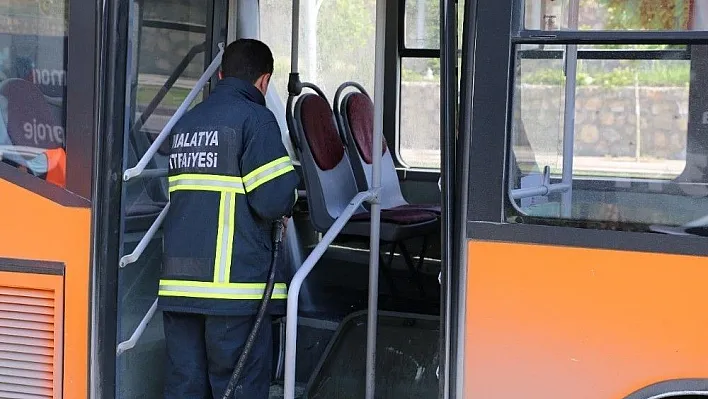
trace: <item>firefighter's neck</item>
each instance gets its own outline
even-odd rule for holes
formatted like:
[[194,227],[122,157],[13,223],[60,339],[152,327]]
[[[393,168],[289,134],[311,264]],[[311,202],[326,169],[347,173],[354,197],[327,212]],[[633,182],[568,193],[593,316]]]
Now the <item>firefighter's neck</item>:
[[[265,96],[266,94],[270,79],[271,75],[272,74],[263,74],[253,83],[256,88]],[[224,79],[224,76],[222,71],[218,71],[218,78],[220,79]]]

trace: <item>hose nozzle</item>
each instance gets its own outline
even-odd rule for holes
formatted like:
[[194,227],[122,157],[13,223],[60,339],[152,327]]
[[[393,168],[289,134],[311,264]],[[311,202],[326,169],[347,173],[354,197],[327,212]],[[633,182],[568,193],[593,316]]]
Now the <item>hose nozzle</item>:
[[283,234],[285,227],[284,223],[284,219],[279,219],[273,222],[273,235],[272,239],[273,243],[281,243],[283,238]]

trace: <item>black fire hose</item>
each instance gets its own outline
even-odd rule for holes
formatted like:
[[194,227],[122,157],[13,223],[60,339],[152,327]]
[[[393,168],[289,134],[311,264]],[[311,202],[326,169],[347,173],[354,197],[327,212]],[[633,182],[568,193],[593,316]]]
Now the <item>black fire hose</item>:
[[273,250],[268,279],[262,300],[258,310],[254,324],[245,344],[241,355],[238,360],[228,385],[221,399],[231,399],[232,394],[245,366],[247,358],[251,351],[261,324],[264,318],[266,310],[270,302],[274,290],[276,273],[276,263],[284,229],[284,224],[282,220],[279,220],[274,223],[273,234]]

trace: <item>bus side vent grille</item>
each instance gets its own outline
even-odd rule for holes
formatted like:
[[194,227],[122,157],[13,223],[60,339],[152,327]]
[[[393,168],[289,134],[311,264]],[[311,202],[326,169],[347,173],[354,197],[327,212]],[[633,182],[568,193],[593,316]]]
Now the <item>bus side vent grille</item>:
[[0,398],[17,399],[35,399],[60,397],[60,392],[55,397],[55,357],[60,353],[55,350],[59,345],[55,341],[55,318],[57,310],[55,292],[51,290],[46,290],[0,286]]

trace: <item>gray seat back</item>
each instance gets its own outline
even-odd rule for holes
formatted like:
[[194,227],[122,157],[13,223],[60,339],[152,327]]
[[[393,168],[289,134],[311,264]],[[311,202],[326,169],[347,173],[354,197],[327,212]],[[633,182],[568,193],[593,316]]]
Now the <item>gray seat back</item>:
[[[362,86],[353,82],[346,82],[340,86],[335,96],[335,106],[339,128],[347,149],[360,191],[368,190],[372,186],[373,166],[373,139],[374,105],[368,94]],[[408,204],[402,194],[398,177],[392,158],[385,139],[382,139],[381,204],[383,209],[389,209]],[[358,89],[341,96],[343,90],[349,87]]]
[[[302,167],[302,172],[305,183],[310,211],[310,218],[314,228],[320,232],[325,232],[359,192],[350,161],[340,137],[332,110],[324,94],[314,85],[304,83],[304,87],[314,90],[317,94],[307,93],[300,96],[292,108],[293,96],[288,98],[288,121],[291,136]],[[367,213],[366,209],[361,205],[355,213]]]

